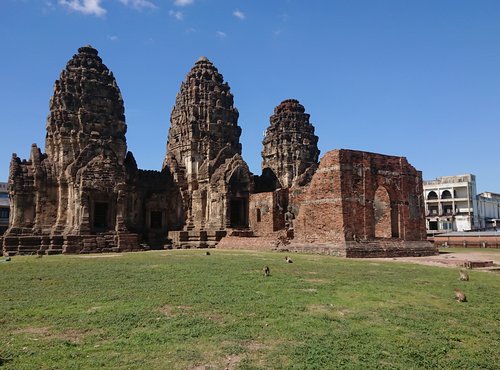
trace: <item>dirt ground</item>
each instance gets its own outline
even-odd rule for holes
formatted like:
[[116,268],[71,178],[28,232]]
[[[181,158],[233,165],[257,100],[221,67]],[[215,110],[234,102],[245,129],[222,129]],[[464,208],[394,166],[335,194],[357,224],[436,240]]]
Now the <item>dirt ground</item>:
[[500,250],[491,250],[485,249],[466,251],[448,251],[445,249],[440,249],[440,255],[423,257],[408,257],[386,258],[376,258],[377,260],[390,261],[405,262],[444,267],[451,267],[455,268],[458,266],[463,266],[464,262],[469,261],[477,262],[484,261],[492,261],[496,267],[490,268],[477,268],[477,270],[494,270],[498,271],[500,267]]

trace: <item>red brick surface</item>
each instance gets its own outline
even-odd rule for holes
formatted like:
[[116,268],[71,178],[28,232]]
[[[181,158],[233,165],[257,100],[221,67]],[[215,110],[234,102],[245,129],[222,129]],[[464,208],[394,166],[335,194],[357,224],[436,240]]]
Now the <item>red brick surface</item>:
[[284,228],[284,215],[288,202],[288,189],[280,189],[273,192],[269,192],[253,194],[250,195],[249,204],[249,226],[256,236],[265,236],[272,235],[273,232],[280,230]]
[[[371,241],[394,238],[399,240],[418,241],[425,240],[424,207],[422,196],[422,186],[421,173],[413,168],[405,158],[351,150],[335,150],[329,152],[323,157],[304,198],[296,221],[295,234],[298,242],[316,243],[348,241],[358,239]],[[377,204],[381,205],[381,215],[377,218],[375,208]]]

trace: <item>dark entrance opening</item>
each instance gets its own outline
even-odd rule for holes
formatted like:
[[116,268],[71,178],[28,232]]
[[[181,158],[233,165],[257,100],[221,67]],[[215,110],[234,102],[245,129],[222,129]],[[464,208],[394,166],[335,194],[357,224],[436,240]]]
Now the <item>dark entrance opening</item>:
[[162,212],[160,211],[151,211],[150,216],[150,228],[153,229],[161,229],[162,227]]
[[225,225],[233,228],[248,228],[249,222],[249,217],[248,213],[249,209],[249,200],[250,178],[249,171],[239,165],[231,175],[228,185],[228,202],[226,210],[228,212],[226,221],[230,225]]
[[396,203],[392,203],[394,204],[391,204],[391,226],[392,238],[399,238],[399,217],[398,206]]
[[230,213],[231,211],[230,217],[231,227],[236,228],[244,228],[248,227],[247,210],[247,198],[232,198],[230,205]]
[[94,205],[94,220],[93,225],[95,230],[98,231],[105,231],[109,228],[108,217],[108,210],[109,208],[108,203],[102,202],[96,202]]

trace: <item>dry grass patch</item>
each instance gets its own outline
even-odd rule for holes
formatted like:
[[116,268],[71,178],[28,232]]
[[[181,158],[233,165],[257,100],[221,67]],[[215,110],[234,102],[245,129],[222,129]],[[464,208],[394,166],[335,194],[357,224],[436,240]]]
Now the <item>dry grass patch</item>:
[[312,304],[307,306],[307,311],[311,313],[319,314],[326,313],[331,313],[333,310],[333,305],[329,304]]
[[188,313],[192,310],[192,307],[183,305],[177,306],[166,304],[158,309],[158,311],[167,316],[173,317],[181,314]]
[[14,335],[24,335],[33,336],[29,339],[37,341],[40,340],[61,340],[70,342],[75,343],[80,343],[84,337],[92,332],[97,332],[93,330],[68,329],[62,332],[54,332],[52,328],[46,327],[28,327],[26,328],[18,329],[11,332]]
[[347,309],[340,309],[336,308],[333,304],[315,304],[307,306],[307,310],[309,313],[322,315],[330,315],[340,317],[345,317],[351,313],[352,313],[352,311]]
[[307,279],[304,279],[305,282],[312,283],[328,283],[330,282],[325,279],[315,278],[311,278]]
[[210,370],[221,369],[220,365],[222,365],[224,370],[235,370],[240,362],[242,361],[243,357],[240,355],[229,355],[218,365],[211,364],[197,365],[193,367],[190,367],[189,370]]
[[314,293],[317,292],[317,289],[313,288],[307,288],[306,289],[302,289],[300,290],[306,292],[310,293]]
[[83,340],[86,335],[90,334],[90,331],[74,329],[71,329],[67,330],[63,331],[65,332],[57,333],[52,333],[51,338],[64,340],[67,341],[75,343],[79,343]]
[[95,313],[101,309],[103,307],[99,306],[93,306],[89,308],[86,312],[91,314]]
[[255,341],[251,341],[247,343],[243,346],[246,348],[251,352],[254,352],[262,350],[267,348],[269,346],[264,343]]
[[174,316],[174,312],[173,314],[174,309],[173,306],[169,305],[164,305],[158,309],[158,311],[167,316]]
[[78,258],[88,259],[105,258],[109,258],[122,257],[123,255],[124,254],[114,253],[112,254],[100,254],[82,255],[73,256],[71,257]]
[[15,335],[22,334],[26,334],[38,336],[48,336],[50,333],[50,328],[48,327],[26,327],[28,328],[23,328],[12,331],[11,333]]
[[208,316],[208,319],[214,322],[216,322],[220,323],[225,321],[223,316],[219,314],[212,314]]

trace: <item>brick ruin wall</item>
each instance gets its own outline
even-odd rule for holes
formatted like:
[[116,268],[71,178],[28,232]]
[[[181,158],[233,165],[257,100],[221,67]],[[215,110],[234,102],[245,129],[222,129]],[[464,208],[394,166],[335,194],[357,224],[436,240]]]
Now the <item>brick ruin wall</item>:
[[288,205],[288,189],[279,189],[273,192],[266,192],[254,194],[251,194],[249,200],[249,225],[255,236],[271,236],[279,230],[283,230],[285,226],[284,219],[284,214]]
[[298,215],[295,224],[295,238],[293,242],[296,248],[322,248],[326,243],[341,252],[330,254],[352,254],[362,256],[372,250],[372,256],[409,254],[414,255],[435,254],[436,250],[426,241],[421,173],[413,168],[404,157],[397,157],[359,151],[345,150],[335,150],[329,152],[323,157],[317,170],[300,203]]

